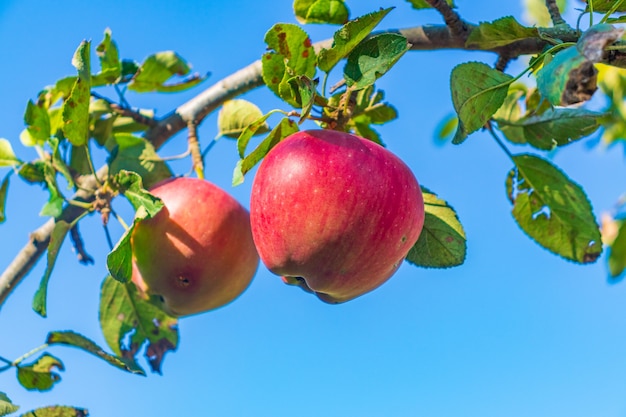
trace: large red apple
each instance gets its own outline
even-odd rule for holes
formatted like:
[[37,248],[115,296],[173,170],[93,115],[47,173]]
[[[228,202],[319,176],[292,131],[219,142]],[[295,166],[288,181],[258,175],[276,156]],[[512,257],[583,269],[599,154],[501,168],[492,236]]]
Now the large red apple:
[[377,288],[394,274],[419,236],[424,223],[424,205],[420,188],[411,170],[394,154],[374,142],[346,133],[327,130],[312,130],[295,133],[277,144],[263,160],[256,174],[252,188],[250,211],[253,237],[262,261],[270,271],[282,276],[286,283],[295,284],[312,291],[323,301],[331,303],[345,302]]
[[165,307],[172,314],[181,316],[199,313],[220,307],[232,301],[248,287],[258,267],[259,259],[252,238],[248,211],[222,189],[207,181],[193,178],[176,178],[159,183],[149,191],[162,200],[165,206],[155,217],[141,221],[136,225],[132,238],[133,255],[136,266],[133,278],[140,288],[163,298]]

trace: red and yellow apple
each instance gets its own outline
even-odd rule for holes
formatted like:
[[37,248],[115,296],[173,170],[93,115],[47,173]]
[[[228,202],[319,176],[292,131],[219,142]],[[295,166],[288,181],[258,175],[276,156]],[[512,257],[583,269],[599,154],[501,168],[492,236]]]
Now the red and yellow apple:
[[234,300],[247,288],[256,272],[259,260],[252,238],[248,211],[222,189],[207,181],[193,178],[174,178],[158,184],[149,191],[162,200],[165,206],[155,217],[138,222],[132,236],[132,243],[134,260],[133,279],[139,289],[163,297],[165,310],[176,316],[185,316],[218,308]]
[[424,204],[419,184],[407,165],[387,149],[369,140],[343,132],[327,130],[309,130],[295,133],[277,144],[264,159],[258,169],[252,187],[250,212],[253,238],[262,261],[270,271],[283,277],[283,281],[313,292],[322,300],[329,303],[343,303],[377,288],[393,275],[419,237],[424,221]]

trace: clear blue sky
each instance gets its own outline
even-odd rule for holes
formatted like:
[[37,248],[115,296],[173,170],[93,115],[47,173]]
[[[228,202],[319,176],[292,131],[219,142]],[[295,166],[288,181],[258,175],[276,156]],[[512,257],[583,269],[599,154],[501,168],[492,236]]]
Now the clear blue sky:
[[[410,52],[379,84],[400,113],[400,119],[380,129],[387,146],[408,163],[421,183],[444,197],[457,209],[469,239],[468,258],[464,266],[448,270],[423,270],[406,264],[384,287],[344,305],[329,306],[295,288],[288,287],[262,267],[248,290],[236,302],[217,311],[180,320],[181,343],[177,352],[166,356],[162,375],[127,375],[80,351],[59,347],[49,350],[66,363],[63,379],[50,393],[29,393],[18,385],[13,371],[0,374],[0,389],[25,411],[42,405],[63,404],[87,407],[93,416],[408,416],[455,417],[626,416],[626,284],[608,284],[604,256],[596,265],[580,267],[553,256],[526,238],[513,222],[503,183],[511,164],[490,137],[478,132],[461,146],[436,146],[431,136],[436,125],[452,108],[447,82],[453,65],[467,60],[494,61],[494,55],[450,52]],[[209,2],[191,1],[165,2],[112,0],[107,2],[6,0],[0,1],[0,136],[10,139],[21,159],[35,158],[34,152],[18,144],[25,105],[42,87],[74,72],[70,59],[81,39],[101,40],[104,29],[110,27],[123,57],[139,60],[156,51],[175,49],[200,72],[212,72],[206,86],[261,56],[265,31],[276,22],[294,22],[290,0]],[[77,263],[70,244],[64,245],[50,284],[48,318],[43,320],[31,310],[31,300],[46,265],[42,260],[0,311],[0,356],[13,359],[43,342],[48,330],[74,329],[105,346],[98,324],[98,290],[105,273],[106,240],[96,215],[83,222],[82,233],[97,264],[85,267]],[[558,152],[553,160],[587,190],[597,214],[611,206],[623,190],[626,173],[622,148],[589,150],[580,142]],[[0,268],[4,268],[43,220],[37,214],[47,194],[12,177],[7,209],[8,221],[0,227]],[[244,205],[248,205],[250,181],[233,190],[229,184],[237,156],[233,142],[222,140],[207,157],[208,179],[231,191]],[[348,1],[354,17],[381,7],[398,6],[381,25],[389,28],[441,22],[435,13],[414,11],[401,0]],[[508,14],[521,18],[520,2],[458,1],[459,10],[469,21],[490,20]],[[199,89],[176,95],[129,96],[132,105],[154,108],[160,116],[194,95]],[[271,93],[259,90],[245,96],[267,111],[280,105]],[[204,145],[216,135],[215,114],[199,127]],[[161,155],[173,155],[184,149],[181,136],[163,149]],[[307,27],[315,41],[331,36],[332,30]],[[119,236],[122,229],[113,225],[112,232]]]

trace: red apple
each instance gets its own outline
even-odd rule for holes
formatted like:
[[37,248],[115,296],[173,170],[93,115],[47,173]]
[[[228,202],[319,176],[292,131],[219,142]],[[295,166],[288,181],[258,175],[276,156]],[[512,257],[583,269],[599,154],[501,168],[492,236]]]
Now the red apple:
[[262,261],[270,271],[283,277],[283,281],[313,291],[321,300],[331,303],[345,302],[377,288],[394,274],[419,236],[424,223],[424,203],[419,185],[410,169],[394,154],[374,142],[346,133],[328,130],[312,130],[295,133],[277,144],[262,161],[253,181],[250,207],[253,238]]
[[249,285],[258,267],[259,259],[252,238],[248,211],[226,192],[208,181],[192,178],[175,178],[157,184],[150,192],[163,200],[164,207],[155,217],[141,221],[136,225],[132,238],[133,253],[136,266],[132,279],[140,289],[162,297],[166,308],[173,315],[184,316],[211,310],[229,303],[241,294]]

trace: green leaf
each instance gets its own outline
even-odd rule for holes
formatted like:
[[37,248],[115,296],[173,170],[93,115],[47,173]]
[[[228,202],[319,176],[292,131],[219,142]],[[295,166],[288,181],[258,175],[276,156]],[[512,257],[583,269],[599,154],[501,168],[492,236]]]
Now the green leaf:
[[[48,141],[49,144],[52,149],[52,155],[54,167],[57,171],[61,173],[68,183],[67,189],[70,189],[74,187],[74,180],[69,168],[60,153],[59,147],[60,143],[59,139],[55,137],[51,137]],[[87,149],[88,144],[84,144],[83,148]]]
[[191,68],[185,60],[173,51],[165,51],[151,55],[144,61],[136,72],[128,85],[128,89],[141,93],[150,92],[179,92],[193,87],[204,81],[206,77],[195,74],[177,83],[165,84],[173,75],[186,76],[190,73]]
[[611,278],[617,278],[623,273],[626,268],[626,222],[623,221],[619,228],[616,236],[609,248],[608,261],[608,267]]
[[22,164],[22,161],[18,158],[16,156],[9,141],[3,138],[0,138],[0,167],[5,167],[14,166]]
[[596,90],[596,75],[597,71],[594,67],[592,62],[582,55],[576,47],[569,47],[569,48],[559,51],[550,62],[545,65],[537,74],[537,85],[541,94],[548,99],[551,104],[557,106],[566,106],[588,100]]
[[[594,0],[592,3],[594,12],[606,12],[610,11],[613,7],[617,0]],[[622,3],[615,11],[622,12],[626,12],[626,3],[622,2]],[[583,2],[588,3],[588,0],[582,0]],[[589,6],[587,6],[586,11],[589,11]]]
[[149,189],[157,183],[173,175],[169,167],[157,154],[152,144],[140,137],[125,133],[116,133],[114,137],[118,147],[112,152],[109,164],[109,170],[111,175],[115,175],[123,170],[136,172],[141,176],[145,187]]
[[320,69],[327,73],[331,71],[341,59],[347,57],[350,53],[361,41],[365,39],[380,22],[393,8],[389,8],[368,14],[348,22],[333,34],[333,43],[331,49],[322,49],[319,54],[318,59],[318,64]]
[[37,183],[45,183],[45,171],[46,163],[39,161],[29,162],[23,164],[20,168],[18,174],[21,178],[28,182],[32,184]]
[[93,77],[92,85],[102,85],[115,83],[120,77],[122,73],[122,65],[120,60],[118,48],[116,44],[112,39],[111,35],[111,31],[108,27],[104,33],[104,38],[97,47],[96,52],[99,59],[101,70],[98,74]]
[[491,117],[502,105],[507,95],[509,85],[513,81],[512,77],[494,69],[483,63],[472,62],[460,64],[452,70],[451,79],[451,88],[454,107],[459,117],[459,124],[453,140],[454,144],[460,144],[466,139],[468,135],[483,127]]
[[344,77],[348,86],[354,89],[362,89],[374,84],[376,80],[386,73],[400,58],[409,49],[409,45],[405,37],[401,35],[392,33],[386,33],[371,37],[359,44],[348,56],[346,65],[344,68]]
[[74,145],[79,146],[83,145],[87,142],[89,134],[89,108],[91,84],[90,61],[90,42],[84,40],[79,46],[74,55],[72,63],[78,71],[78,76],[74,83],[69,96],[63,104],[62,110],[63,126],[62,130],[65,137]]
[[[406,0],[411,4],[414,9],[419,9],[417,10],[424,9],[428,9],[433,7],[430,4],[424,0]],[[456,7],[454,3],[454,0],[446,0],[446,3],[452,7]]]
[[62,371],[64,367],[63,363],[58,358],[46,353],[39,357],[35,363],[23,365],[17,367],[17,378],[21,385],[28,390],[32,391],[34,390],[42,392],[51,390],[55,383],[58,383],[61,379],[59,374],[53,371],[55,368]]
[[283,85],[287,86],[291,91],[282,93],[285,95],[289,94],[297,105],[298,108],[301,108],[299,123],[302,123],[309,116],[318,95],[316,89],[318,83],[306,76],[298,76],[291,78]]
[[[140,218],[135,218],[132,224],[125,232],[112,250],[107,256],[107,268],[112,277],[124,284],[130,282],[132,275],[132,236],[136,225]],[[144,210],[139,210],[145,215],[146,214]]]
[[129,363],[122,359],[107,353],[99,346],[91,340],[80,334],[70,331],[56,331],[48,333],[46,343],[50,345],[63,345],[77,348],[87,352],[105,361],[116,368],[135,374],[145,375],[145,372],[135,364]]
[[293,7],[296,18],[300,24],[313,23],[344,24],[348,19],[349,15],[349,11],[343,0],[294,0]]
[[9,179],[11,172],[4,177],[4,178],[0,187],[0,223],[3,223],[6,219],[6,209],[5,211],[6,204],[7,192],[9,183]]
[[64,406],[56,405],[54,406],[49,406],[38,408],[30,412],[24,414],[19,417],[87,417],[89,414],[86,409],[78,408],[70,406]]
[[454,134],[458,127],[458,118],[455,113],[451,113],[446,116],[440,121],[435,130],[434,138],[436,144],[442,144],[452,139]]
[[164,207],[161,199],[151,194],[145,189],[143,187],[142,179],[137,173],[123,170],[116,174],[112,181],[119,187],[119,192],[125,196],[133,206],[136,211],[142,208],[145,210],[145,218],[150,218],[155,216]]
[[27,127],[26,129],[27,135],[21,141],[27,146],[31,146],[38,145],[42,146],[51,135],[51,131],[49,115],[47,109],[39,105],[35,105],[32,101],[28,100],[27,107],[24,116],[24,121]]
[[[263,117],[261,110],[254,104],[246,100],[240,99],[236,99],[225,102],[218,114],[218,138],[222,136],[237,139],[246,128],[259,119]],[[253,134],[259,134],[267,132],[270,128],[264,121]]]
[[63,196],[59,190],[56,179],[56,171],[49,161],[45,161],[42,165],[44,180],[47,186],[49,194],[49,199],[42,209],[40,213],[41,216],[48,216],[56,218],[60,216],[62,212],[64,200]]
[[470,48],[485,49],[491,49],[507,45],[519,41],[530,38],[536,38],[540,35],[537,28],[524,27],[511,16],[507,16],[491,22],[483,22],[472,30],[466,42],[466,46]]
[[7,415],[17,411],[19,408],[19,406],[13,404],[11,400],[9,398],[4,392],[0,392],[0,417],[3,417]]
[[506,183],[509,199],[513,204],[513,215],[519,225],[525,233],[546,249],[569,260],[583,264],[595,262],[602,252],[602,244],[600,232],[590,203],[581,187],[569,179],[563,172],[546,160],[530,154],[521,154],[513,157],[516,168],[510,171]]
[[237,140],[237,146],[239,155],[241,159],[243,159],[249,142],[253,136],[259,133],[267,126],[266,121],[272,114],[279,112],[279,110],[272,110],[255,121],[247,126],[239,136]]
[[264,39],[270,51],[263,55],[262,64],[262,74],[264,82],[274,93],[294,107],[299,105],[292,99],[288,81],[291,77],[303,75],[313,79],[316,69],[316,55],[308,34],[297,25],[284,23],[280,23],[273,26],[266,34]]
[[43,317],[47,317],[47,291],[49,279],[56,262],[60,248],[68,232],[71,228],[71,224],[59,219],[55,224],[54,228],[51,234],[50,240],[47,251],[47,264],[45,272],[38,289],[35,294],[32,307],[34,311]]
[[255,166],[275,145],[288,136],[298,131],[298,127],[296,123],[285,117],[281,121],[257,147],[251,153],[240,160],[235,169],[232,182],[234,186],[241,184],[243,181],[243,176]]
[[[123,284],[108,276],[103,282],[101,290],[99,315],[101,328],[108,345],[116,355],[129,359],[133,359],[141,347],[147,342],[146,355],[154,372],[161,372],[161,366],[165,353],[176,350],[179,341],[178,322],[176,318],[168,315],[147,297],[139,292],[133,283]],[[129,334],[130,336],[128,343],[124,342]]]
[[441,199],[435,194],[422,187],[422,192],[424,199],[425,217],[424,226],[418,240],[409,252],[406,259],[408,262],[418,266],[430,268],[448,268],[463,264],[466,256],[466,238],[465,233],[454,209],[445,201]]
[[596,131],[600,126],[599,120],[602,114],[583,109],[558,108],[560,109],[550,109],[540,114],[522,118],[511,122],[504,120],[496,119],[500,129],[508,139],[510,137],[514,143],[528,143],[541,150],[551,150],[557,147],[567,145]]

